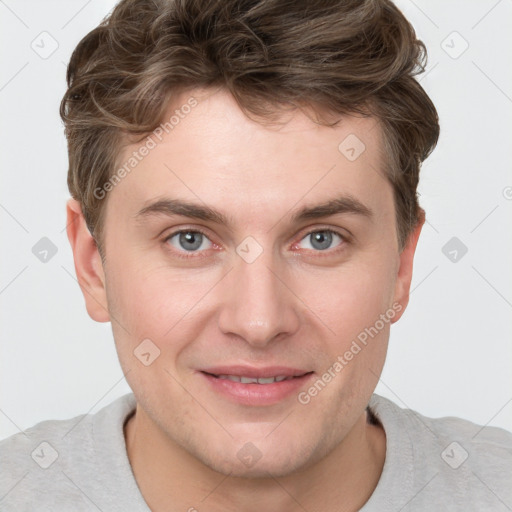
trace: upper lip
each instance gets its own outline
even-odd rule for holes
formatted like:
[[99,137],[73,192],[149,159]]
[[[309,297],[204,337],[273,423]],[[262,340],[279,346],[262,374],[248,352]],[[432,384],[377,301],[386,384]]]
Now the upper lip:
[[240,365],[234,365],[232,366],[219,366],[203,368],[200,371],[216,375],[227,375],[242,376],[254,378],[264,378],[280,376],[292,377],[295,376],[301,376],[312,371],[282,366],[273,366],[259,367]]

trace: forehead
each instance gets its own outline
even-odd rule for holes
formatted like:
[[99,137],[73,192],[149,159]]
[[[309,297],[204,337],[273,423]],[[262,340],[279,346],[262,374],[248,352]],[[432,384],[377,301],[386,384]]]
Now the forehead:
[[[316,123],[302,111],[284,112],[278,124],[261,123],[247,117],[232,96],[226,90],[214,91],[197,89],[182,94],[173,101],[160,127],[142,141],[126,146],[120,154],[120,166],[137,157],[136,163],[111,193],[110,201],[133,216],[152,202],[167,197],[186,199],[212,207],[229,215],[233,209],[240,218],[240,212],[255,215],[277,215],[279,208],[286,210],[315,202],[325,202],[342,194],[365,203],[378,201],[378,194],[384,197],[391,193],[391,187],[384,175],[380,124],[373,118],[343,116],[335,128]],[[150,147],[142,158],[140,154],[143,146]]]

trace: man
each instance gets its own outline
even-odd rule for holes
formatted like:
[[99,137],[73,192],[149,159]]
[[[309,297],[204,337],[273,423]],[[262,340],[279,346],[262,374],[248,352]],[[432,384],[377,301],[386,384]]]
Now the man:
[[107,19],[80,42],[68,67],[68,87],[61,109],[69,145],[68,235],[88,313],[94,321],[111,323],[120,362],[132,392],[94,414],[61,421],[47,421],[3,441],[2,510],[271,511],[506,510],[512,506],[511,485],[512,433],[454,418],[430,419],[373,394],[384,364],[391,325],[401,317],[408,303],[415,249],[425,217],[415,197],[421,163],[434,148],[440,131],[435,107],[413,76],[422,69],[424,47],[403,15],[388,1],[279,2],[122,0]]

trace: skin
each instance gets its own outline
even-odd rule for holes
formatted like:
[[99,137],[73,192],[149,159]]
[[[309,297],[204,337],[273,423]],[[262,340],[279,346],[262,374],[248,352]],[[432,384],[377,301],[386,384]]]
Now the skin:
[[[276,511],[357,510],[369,499],[379,480],[385,457],[386,438],[382,426],[368,424],[365,408],[377,384],[385,359],[391,323],[398,321],[408,302],[415,248],[423,223],[422,219],[401,252],[398,245],[392,187],[383,174],[381,129],[376,119],[345,116],[335,128],[318,125],[300,110],[283,114],[281,126],[264,126],[245,116],[233,98],[223,90],[214,91],[194,90],[182,95],[170,111],[194,96],[199,103],[107,196],[104,232],[106,260],[103,265],[94,241],[86,227],[79,204],[71,198],[67,203],[68,235],[73,250],[76,272],[90,317],[99,322],[111,322],[120,363],[137,400],[136,412],[125,425],[126,450],[140,489],[151,510]],[[215,364],[283,365],[313,371],[319,378],[350,346],[355,337],[396,304],[402,309],[306,406],[298,402],[296,393],[274,405],[254,407],[235,403],[211,390],[197,370]],[[162,196],[183,199],[217,208],[234,221],[230,226],[184,217],[153,216],[141,222],[134,217],[141,208]],[[305,205],[315,205],[342,194],[350,194],[373,211],[372,218],[350,212],[291,225],[292,214]],[[182,228],[204,230],[207,236],[198,250],[181,245],[179,237],[163,240]],[[352,163],[337,148],[350,133],[365,143],[366,150]],[[146,337],[159,347],[160,355],[147,367],[132,353]],[[250,265],[236,253],[237,246],[251,235],[264,251]],[[262,455],[251,468],[241,463],[236,453],[250,441]],[[327,249],[318,249],[309,233],[331,229],[345,237],[334,236]],[[120,159],[123,163],[141,143],[126,146]],[[176,254],[193,254],[186,260]]]

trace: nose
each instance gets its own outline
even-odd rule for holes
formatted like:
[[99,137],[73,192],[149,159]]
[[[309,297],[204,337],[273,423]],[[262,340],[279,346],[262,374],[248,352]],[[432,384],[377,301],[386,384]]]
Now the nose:
[[289,336],[298,330],[300,322],[298,306],[301,302],[294,293],[293,288],[288,282],[286,269],[274,261],[271,251],[264,251],[255,261],[249,263],[240,257],[236,256],[234,266],[225,282],[222,292],[222,307],[219,317],[219,327],[224,334],[236,335],[255,348],[264,348],[278,337]]

